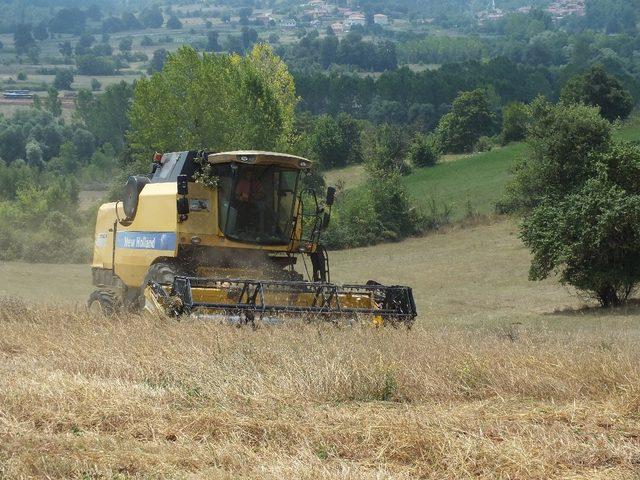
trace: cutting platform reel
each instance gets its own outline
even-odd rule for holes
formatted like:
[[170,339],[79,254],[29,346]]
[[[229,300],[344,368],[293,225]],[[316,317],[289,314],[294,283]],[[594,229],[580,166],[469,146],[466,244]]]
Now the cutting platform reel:
[[176,276],[172,285],[163,285],[150,281],[145,291],[146,310],[153,312],[163,313],[172,316],[190,315],[222,319],[228,322],[237,324],[257,322],[276,323],[285,319],[316,320],[336,323],[343,321],[350,323],[366,317],[376,326],[388,324],[394,326],[403,325],[411,327],[417,315],[412,290],[405,286],[386,286],[371,282],[366,285],[341,285],[319,282],[204,278],[184,276]]

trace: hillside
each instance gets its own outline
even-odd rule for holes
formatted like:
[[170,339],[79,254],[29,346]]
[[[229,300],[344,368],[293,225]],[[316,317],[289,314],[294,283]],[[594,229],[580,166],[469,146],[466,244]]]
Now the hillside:
[[[505,186],[511,176],[510,167],[527,152],[524,143],[514,143],[504,147],[496,148],[488,152],[464,155],[445,155],[435,167],[416,169],[403,179],[408,191],[418,206],[427,210],[431,202],[448,205],[451,209],[451,220],[455,222],[462,219],[469,213],[484,215],[493,213],[495,204],[503,195]],[[366,173],[362,165],[354,165],[345,168],[327,171],[325,175],[327,183],[331,185],[339,184],[346,188],[359,188],[366,182]],[[640,141],[640,115],[635,114],[614,131],[614,138],[618,140]]]

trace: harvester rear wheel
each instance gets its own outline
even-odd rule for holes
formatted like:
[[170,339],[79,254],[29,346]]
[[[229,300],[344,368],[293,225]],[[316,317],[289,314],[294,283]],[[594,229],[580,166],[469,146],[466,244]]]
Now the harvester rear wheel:
[[116,293],[114,291],[106,289],[100,289],[92,292],[87,302],[87,307],[90,312],[110,316],[118,312],[121,308],[122,304]]

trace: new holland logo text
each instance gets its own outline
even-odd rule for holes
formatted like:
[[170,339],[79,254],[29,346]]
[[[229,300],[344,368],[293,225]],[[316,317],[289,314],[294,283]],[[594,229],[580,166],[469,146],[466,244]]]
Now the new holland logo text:
[[117,248],[134,249],[165,250],[174,250],[176,245],[176,234],[173,232],[118,232],[116,238],[116,244]]

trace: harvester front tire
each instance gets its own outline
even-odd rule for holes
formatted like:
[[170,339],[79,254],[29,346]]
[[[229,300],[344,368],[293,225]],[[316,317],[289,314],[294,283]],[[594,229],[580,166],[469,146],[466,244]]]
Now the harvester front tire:
[[104,289],[106,290],[96,290],[91,293],[87,302],[87,307],[90,312],[95,313],[101,313],[102,315],[111,316],[117,313],[122,307],[122,303],[114,291]]
[[162,285],[172,285],[175,277],[181,275],[186,275],[186,270],[178,265],[170,263],[159,262],[150,266],[146,276],[142,287],[144,289],[149,282],[152,281]]
[[150,266],[144,280],[141,290],[141,294],[139,302],[142,309],[145,307],[146,300],[144,295],[146,287],[151,281],[162,285],[172,285],[174,280],[175,276],[184,275],[188,273],[186,269],[176,263],[160,262]]

